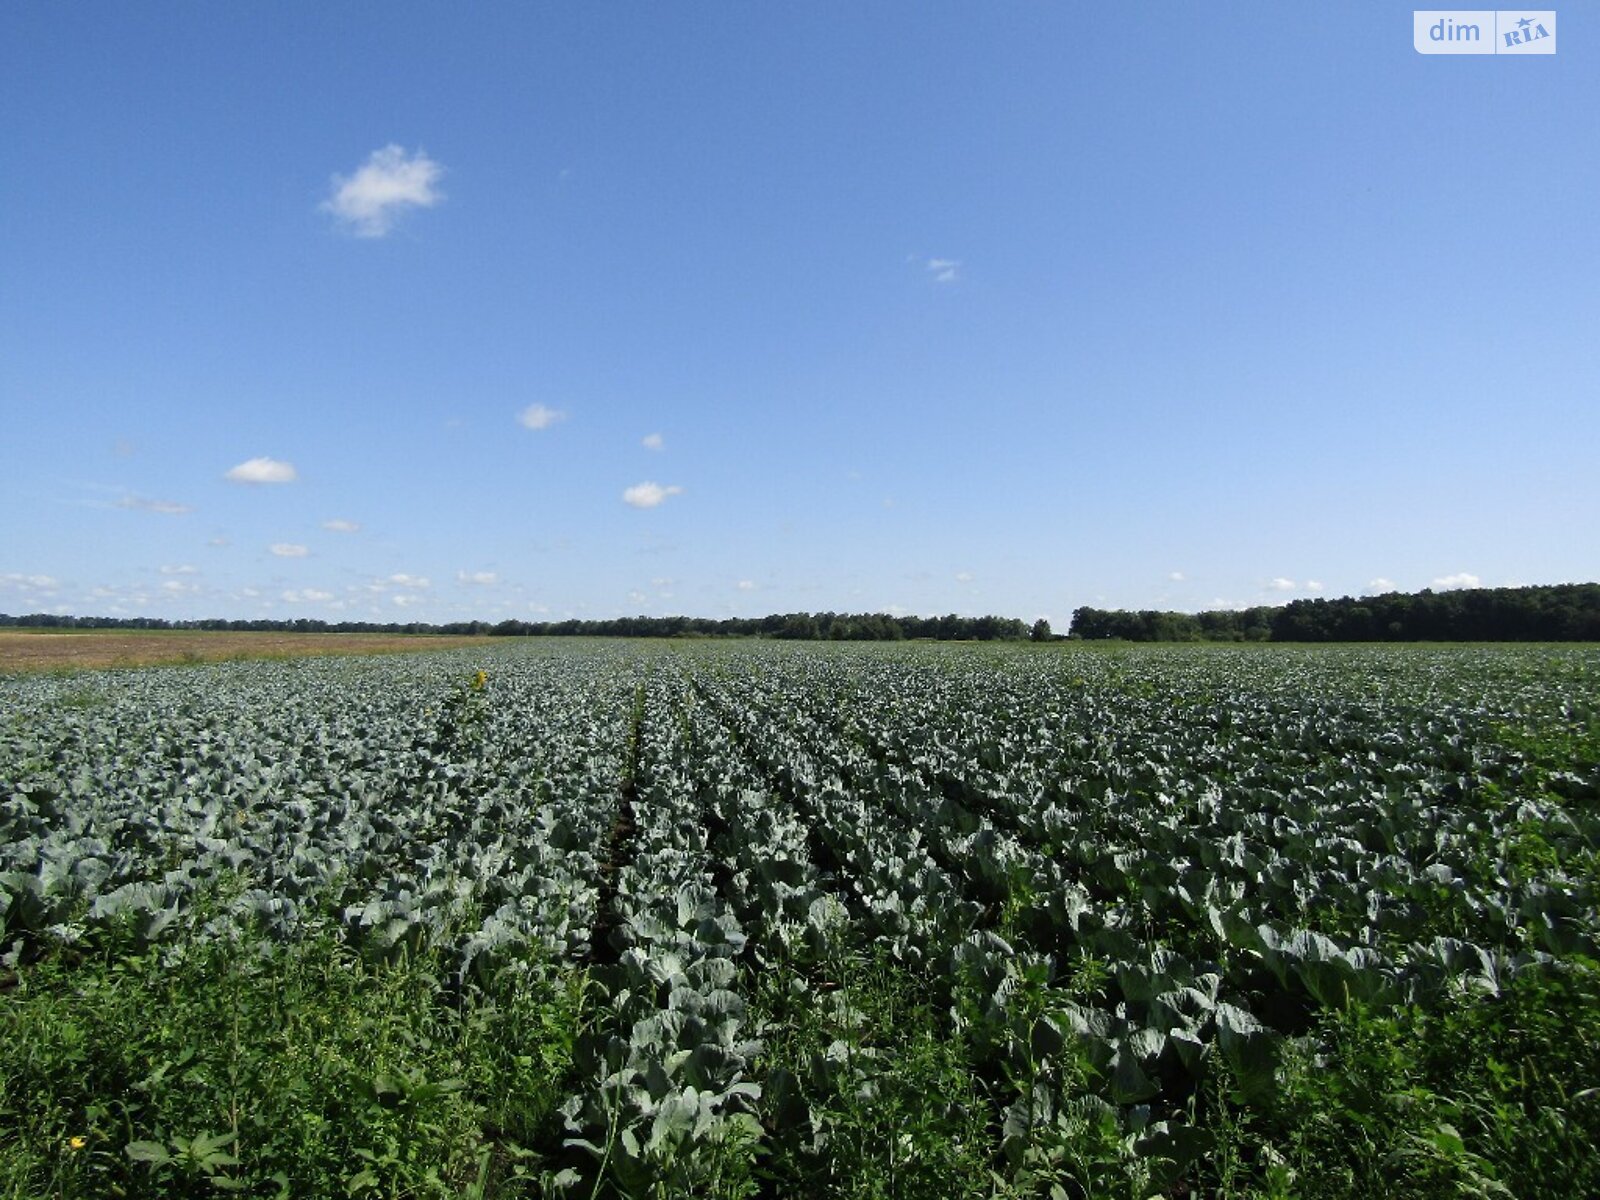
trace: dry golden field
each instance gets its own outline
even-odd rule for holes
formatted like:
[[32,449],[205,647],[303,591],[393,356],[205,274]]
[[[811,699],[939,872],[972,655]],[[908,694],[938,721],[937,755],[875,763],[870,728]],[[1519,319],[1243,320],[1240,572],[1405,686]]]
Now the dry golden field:
[[186,630],[56,630],[0,629],[0,673],[104,668],[251,659],[411,652],[486,643],[487,637],[349,633],[239,632]]

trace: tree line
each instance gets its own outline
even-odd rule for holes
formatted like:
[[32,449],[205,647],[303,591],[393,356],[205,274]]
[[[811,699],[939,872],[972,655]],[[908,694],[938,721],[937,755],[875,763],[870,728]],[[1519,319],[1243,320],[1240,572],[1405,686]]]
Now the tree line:
[[1070,636],[1085,640],[1338,642],[1353,641],[1600,641],[1600,584],[1589,583],[1503,588],[1485,588],[1409,593],[1393,592],[1375,596],[1296,600],[1284,605],[1193,613],[1079,608],[1073,612]]
[[683,616],[657,617],[643,616],[537,622],[506,620],[493,624],[481,620],[435,624],[415,622],[385,624],[363,621],[330,622],[315,618],[230,620],[226,619],[172,620],[157,618],[78,617],[53,614],[0,615],[0,627],[173,630],[202,630],[240,632],[366,633],[444,635],[631,637],[764,637],[784,640],[891,641],[910,639],[1002,641],[1049,638],[1048,622],[1038,622],[1031,628],[1019,619],[995,616],[965,617],[954,614],[938,617],[899,616],[882,613],[857,614],[824,612],[775,614],[759,618],[708,619]]

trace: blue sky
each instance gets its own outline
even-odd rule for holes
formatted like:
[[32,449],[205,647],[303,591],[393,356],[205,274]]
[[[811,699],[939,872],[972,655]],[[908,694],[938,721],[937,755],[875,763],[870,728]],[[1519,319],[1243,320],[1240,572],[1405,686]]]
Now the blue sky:
[[62,4],[25,1],[0,10],[0,612],[442,621],[682,612],[713,617],[811,609],[1047,615],[1063,627],[1077,605],[1202,608],[1378,590],[1600,579],[1600,226],[1600,30],[1585,9],[1563,9],[1556,56],[1418,56],[1410,9],[1387,3],[1090,4]]

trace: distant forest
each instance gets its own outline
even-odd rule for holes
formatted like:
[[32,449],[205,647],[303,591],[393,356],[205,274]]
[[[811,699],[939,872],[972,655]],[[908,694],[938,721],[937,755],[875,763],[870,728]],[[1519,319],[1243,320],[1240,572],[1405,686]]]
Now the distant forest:
[[760,618],[625,617],[599,620],[525,621],[380,624],[361,621],[329,622],[317,619],[267,620],[124,618],[80,617],[40,614],[14,617],[0,613],[0,627],[301,632],[522,636],[653,637],[763,637],[788,640],[881,641],[912,639],[955,640],[1044,640],[1050,638],[1049,622],[1037,622],[1031,627],[1018,619],[994,616],[966,617],[955,615],[925,617],[823,612],[768,615]]
[[1196,613],[1078,609],[1072,615],[1071,636],[1089,640],[1334,642],[1357,641],[1600,641],[1600,584],[1588,583],[1527,587],[1393,593],[1355,598],[1296,600],[1285,605]]
[[[1079,608],[1073,613],[1069,637],[1082,640],[1335,642],[1350,641],[1600,641],[1600,583],[1392,594],[1354,598],[1296,600],[1285,605],[1195,613]],[[0,614],[0,627],[306,632],[519,636],[655,637],[753,637],[814,641],[974,640],[979,641],[1060,640],[1045,619],[1029,624],[1009,617],[927,617],[823,612],[774,614],[758,618],[628,617],[594,620],[417,623],[331,622],[307,618],[288,620],[183,620]]]

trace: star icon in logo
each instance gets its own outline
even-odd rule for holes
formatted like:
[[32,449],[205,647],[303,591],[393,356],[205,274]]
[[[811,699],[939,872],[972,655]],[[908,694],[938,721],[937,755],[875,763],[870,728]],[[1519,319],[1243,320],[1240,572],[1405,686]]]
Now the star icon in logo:
[[1517,23],[1521,29],[1526,30],[1533,22],[1531,18],[1524,17]]

